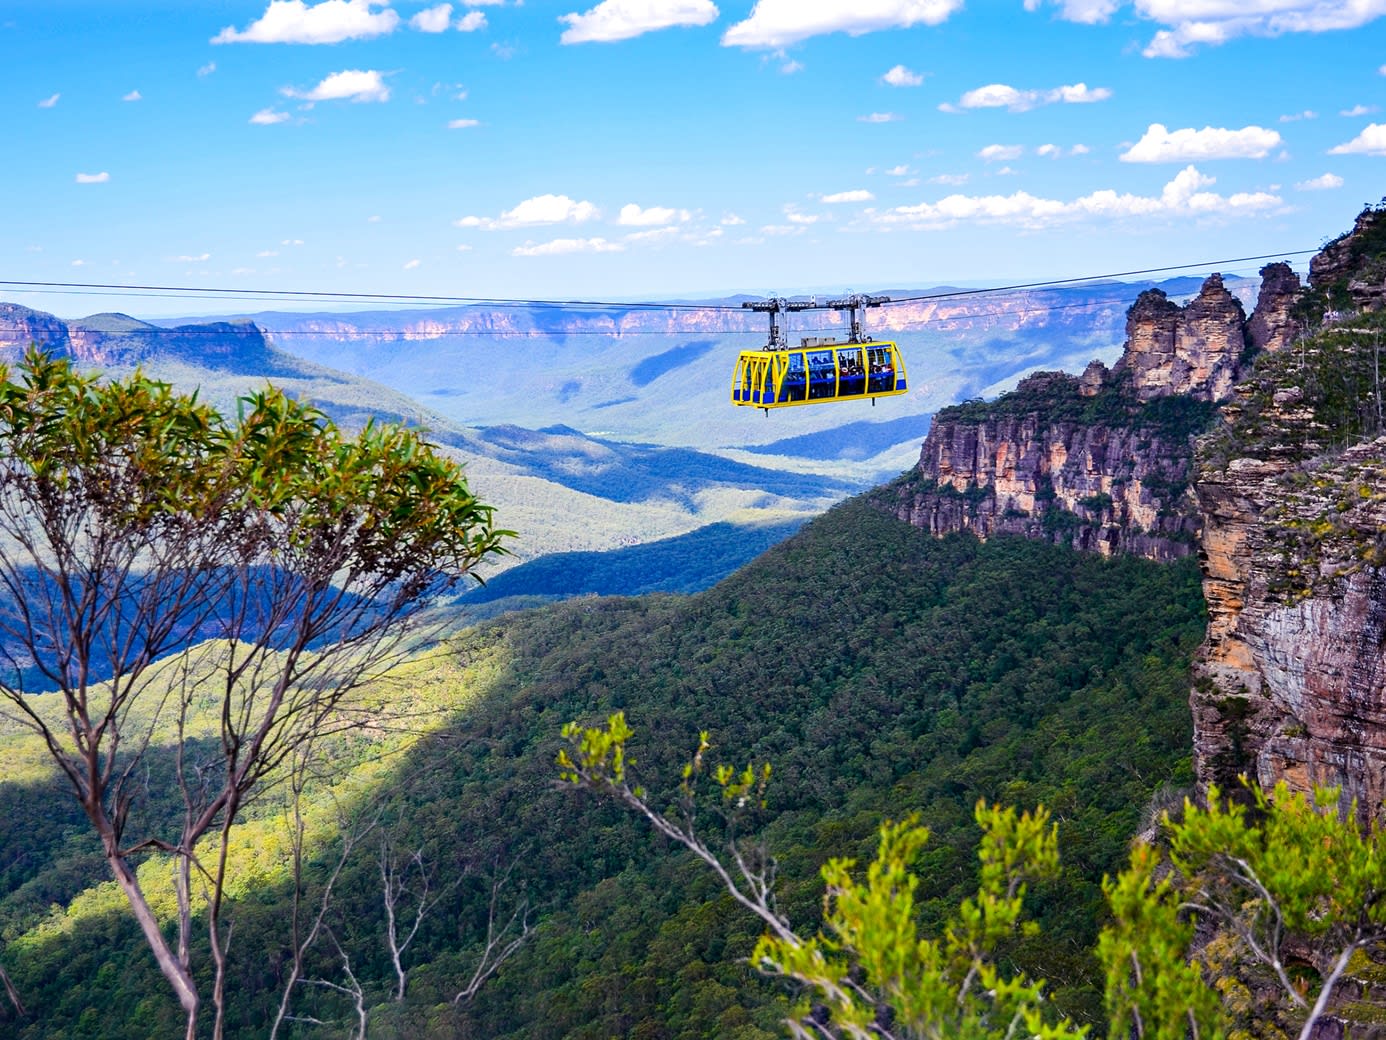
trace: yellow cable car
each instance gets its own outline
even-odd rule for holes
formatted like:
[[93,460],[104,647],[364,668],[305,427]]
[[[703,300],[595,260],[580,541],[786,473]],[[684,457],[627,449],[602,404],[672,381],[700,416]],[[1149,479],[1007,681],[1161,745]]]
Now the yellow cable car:
[[[739,353],[731,388],[732,404],[766,409],[838,401],[873,400],[907,392],[906,372],[902,355],[894,342],[864,338],[857,311],[889,302],[888,297],[853,296],[819,305],[816,301],[789,301],[781,298],[743,303],[745,307],[770,314],[770,338],[766,348]],[[851,333],[849,338],[805,337],[797,348],[788,347],[779,316],[794,311],[828,308],[851,311]]]
[[871,399],[904,394],[907,389],[905,366],[897,345],[889,340],[848,343],[807,337],[802,343],[802,349],[786,349],[743,351],[739,354],[731,388],[732,404],[766,409],[808,404]]

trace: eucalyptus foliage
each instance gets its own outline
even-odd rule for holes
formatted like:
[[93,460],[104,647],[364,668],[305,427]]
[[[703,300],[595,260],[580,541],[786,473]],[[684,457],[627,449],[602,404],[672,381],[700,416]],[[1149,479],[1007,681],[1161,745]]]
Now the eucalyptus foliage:
[[1343,1014],[1340,987],[1367,950],[1386,941],[1386,841],[1377,823],[1359,829],[1355,805],[1344,814],[1337,790],[1320,789],[1311,796],[1290,790],[1282,780],[1271,793],[1248,785],[1250,806],[1224,797],[1218,787],[1209,787],[1205,808],[1186,802],[1181,819],[1164,818],[1166,847],[1137,846],[1128,869],[1105,884],[1114,919],[1099,943],[1108,967],[1108,1001],[1115,1033],[1144,1038],[1296,1036],[1308,1040],[1328,1013]]
[[[215,1035],[221,1032],[225,957],[232,936],[221,915],[231,831],[247,802],[284,762],[327,733],[380,720],[387,708],[352,703],[351,691],[407,644],[410,624],[432,594],[454,587],[476,564],[503,549],[490,509],[472,495],[457,464],[439,455],[411,429],[373,424],[348,437],[317,410],[272,388],[244,399],[233,422],[196,399],[138,374],[111,382],[77,372],[70,362],[32,351],[17,368],[0,370],[0,716],[38,736],[101,841],[103,854],[195,1035],[204,994],[193,952],[193,918],[207,926]],[[181,810],[161,827],[140,812],[147,797],[146,752],[172,747]],[[176,928],[171,941],[135,867],[151,851],[168,856],[176,895]]]

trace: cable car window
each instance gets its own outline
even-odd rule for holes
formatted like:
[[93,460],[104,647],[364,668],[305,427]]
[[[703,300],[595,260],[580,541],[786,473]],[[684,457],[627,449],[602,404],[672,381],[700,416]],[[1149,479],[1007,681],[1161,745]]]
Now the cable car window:
[[868,390],[873,393],[887,391],[893,389],[895,380],[894,368],[890,350],[886,348],[868,348],[869,379]]
[[804,362],[804,354],[800,352],[790,352],[787,356],[787,366],[778,397],[778,402],[797,401],[802,401],[806,399],[806,372]]
[[836,391],[836,375],[833,363],[833,353],[830,349],[807,352],[809,383],[808,399],[818,399],[834,396]]
[[839,368],[839,383],[838,396],[856,395],[864,393],[866,388],[866,375],[862,350],[858,348],[838,350]]

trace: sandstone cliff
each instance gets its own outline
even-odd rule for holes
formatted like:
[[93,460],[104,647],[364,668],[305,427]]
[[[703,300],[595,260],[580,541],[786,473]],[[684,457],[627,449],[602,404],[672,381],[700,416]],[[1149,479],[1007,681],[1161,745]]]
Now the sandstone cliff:
[[1380,311],[1386,308],[1386,199],[1381,207],[1367,207],[1359,214],[1352,229],[1330,242],[1310,261],[1310,284],[1314,291],[1310,304],[1318,312],[1347,310]]
[[154,358],[221,367],[228,370],[270,376],[277,374],[288,359],[271,347],[261,330],[251,322],[216,322],[169,327],[159,326],[120,314],[101,314],[73,323],[16,304],[0,304],[0,361],[14,363],[34,344],[60,356],[70,357],[81,366],[103,368],[129,368]]
[[1197,297],[1181,308],[1159,290],[1143,291],[1128,312],[1126,345],[1122,358],[1110,372],[1095,361],[1079,379],[1059,373],[1041,373],[1024,380],[1015,391],[991,403],[973,402],[937,413],[915,469],[873,496],[878,506],[937,535],[967,529],[984,538],[1003,532],[1046,539],[1105,554],[1124,552],[1165,560],[1192,554],[1201,522],[1191,488],[1194,437],[1212,423],[1216,404],[1227,399],[1250,355],[1259,347],[1278,348],[1291,339],[1297,327],[1289,309],[1299,287],[1297,276],[1283,263],[1262,269],[1262,288],[1251,320],[1217,274],[1207,279]]
[[1380,815],[1386,799],[1386,448],[1379,352],[1386,325],[1380,316],[1360,315],[1307,339],[1295,350],[1266,355],[1226,409],[1227,423],[1201,445],[1195,490],[1204,523],[1200,550],[1210,619],[1208,636],[1196,665],[1193,698],[1196,770],[1201,783],[1232,787],[1243,772],[1267,786],[1283,779],[1299,791],[1322,785],[1342,788],[1344,805],[1356,800],[1361,817]]

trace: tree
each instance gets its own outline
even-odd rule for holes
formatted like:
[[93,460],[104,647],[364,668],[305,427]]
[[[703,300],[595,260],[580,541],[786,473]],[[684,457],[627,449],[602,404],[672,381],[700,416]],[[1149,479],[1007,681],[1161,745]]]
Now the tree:
[[1338,792],[1324,788],[1311,797],[1290,790],[1282,780],[1270,794],[1248,783],[1249,805],[1225,798],[1215,786],[1208,789],[1206,808],[1186,802],[1181,820],[1164,817],[1166,849],[1137,845],[1129,869],[1105,885],[1115,921],[1103,932],[1100,949],[1108,968],[1108,1002],[1116,1033],[1128,1030],[1140,1038],[1292,1035],[1307,1040],[1326,1016],[1355,955],[1386,940],[1386,841],[1377,822],[1359,829],[1355,804],[1343,813]]
[[[1270,795],[1249,783],[1247,798],[1232,801],[1210,786],[1205,808],[1186,801],[1180,819],[1164,814],[1160,844],[1135,843],[1127,870],[1103,883],[1113,921],[1101,933],[1097,951],[1106,971],[1110,1035],[1146,1040],[1244,1040],[1292,1036],[1309,1040],[1334,1008],[1342,983],[1366,951],[1386,944],[1386,837],[1377,823],[1358,828],[1356,805],[1343,809],[1337,790],[1293,794],[1282,781]],[[859,880],[850,860],[832,859],[824,867],[824,929],[814,938],[801,937],[773,905],[773,861],[763,849],[754,856],[733,827],[719,848],[697,834],[695,785],[705,771],[706,735],[684,772],[678,811],[673,817],[654,810],[645,792],[628,780],[630,728],[618,712],[601,728],[566,727],[558,762],[563,781],[619,799],[712,868],[734,899],[768,925],[751,958],[760,971],[799,983],[807,993],[787,1026],[796,1038],[1077,1038],[1085,1033],[1050,1007],[1041,981],[1002,971],[995,954],[1013,933],[1035,934],[1022,915],[1026,879],[1051,874],[1057,866],[1057,837],[1043,808],[1027,814],[978,802],[980,881],[977,896],[964,900],[938,936],[920,936],[913,897],[919,881],[911,866],[929,833],[913,819],[881,825],[878,855]],[[724,766],[711,770],[726,820],[762,798],[769,769],[736,771]]]
[[878,854],[861,881],[853,877],[854,861],[835,858],[824,865],[824,929],[812,938],[799,935],[775,906],[773,859],[737,834],[736,822],[747,807],[762,803],[770,769],[716,767],[709,772],[719,792],[727,838],[717,849],[697,834],[696,784],[704,774],[707,734],[684,770],[676,818],[653,810],[644,791],[627,781],[629,727],[619,711],[601,728],[564,727],[569,744],[557,760],[564,781],[616,797],[713,869],[731,896],[768,926],[750,958],[760,971],[798,983],[806,993],[787,1024],[794,1037],[866,1040],[987,1040],[1025,1036],[1045,1040],[1080,1040],[1087,1032],[1053,1011],[1044,992],[1044,983],[1002,969],[995,956],[1002,943],[1018,932],[1033,934],[1036,926],[1022,918],[1027,879],[1055,874],[1058,866],[1057,832],[1043,808],[1029,814],[978,802],[974,815],[982,831],[978,893],[961,904],[939,938],[920,936],[913,896],[920,880],[910,869],[930,833],[914,819],[881,825]]
[[[203,1000],[195,972],[193,916],[204,923],[216,1036],[221,1036],[229,932],[223,919],[231,832],[254,795],[272,783],[288,758],[332,733],[377,722],[386,709],[351,695],[413,643],[427,602],[504,548],[490,508],[471,495],[460,468],[402,426],[372,424],[347,438],[322,413],[273,389],[243,399],[234,423],[192,397],[139,375],[107,382],[76,372],[70,363],[32,350],[17,368],[0,370],[0,699],[5,717],[37,735],[101,841],[104,857],[195,1036]],[[150,852],[162,852],[171,859],[177,926],[168,940],[136,866]],[[163,821],[150,807],[148,776],[162,767],[172,773],[179,804]]]

